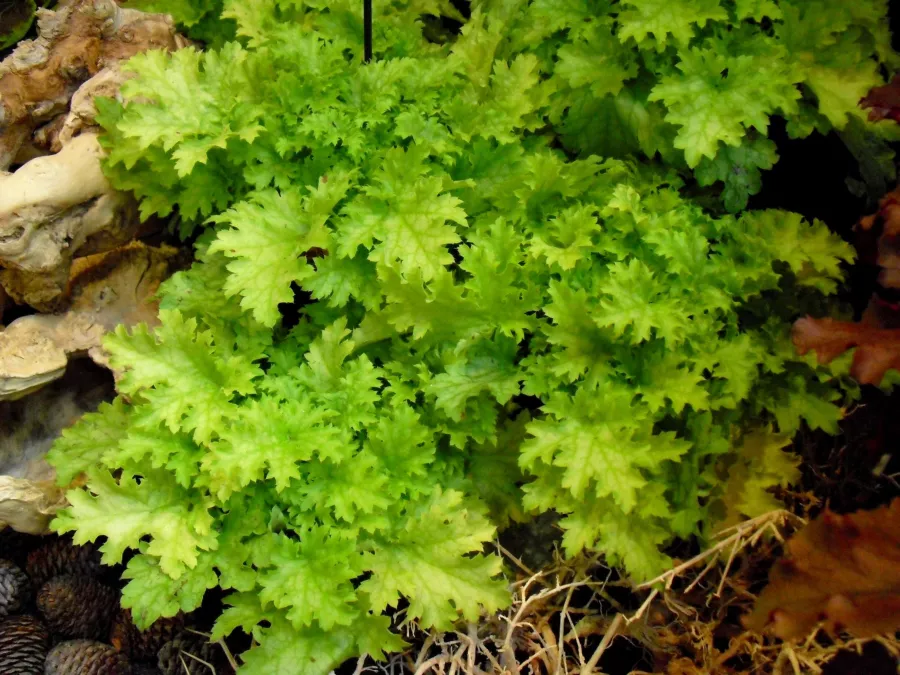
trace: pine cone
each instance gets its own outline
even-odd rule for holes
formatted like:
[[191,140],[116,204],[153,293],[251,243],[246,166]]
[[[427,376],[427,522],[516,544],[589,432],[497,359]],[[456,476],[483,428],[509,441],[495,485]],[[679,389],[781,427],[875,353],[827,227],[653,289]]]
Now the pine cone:
[[118,592],[92,579],[70,575],[62,575],[54,578],[42,586],[37,597],[37,605],[51,630],[65,637],[97,639],[108,635],[111,620],[118,607]]
[[4,675],[43,675],[45,659],[50,645],[50,633],[40,620],[30,616],[14,616],[0,622],[0,672]]
[[132,675],[161,675],[159,670],[154,664],[144,663],[137,663],[132,666]]
[[172,641],[184,628],[184,617],[181,613],[171,618],[162,618],[153,623],[146,631],[140,631],[134,624],[130,610],[124,608],[116,617],[113,623],[109,640],[112,645],[133,659],[142,660],[152,660],[156,659],[158,652],[166,643]]
[[91,543],[81,546],[75,546],[69,538],[59,538],[48,542],[28,555],[25,570],[35,586],[39,587],[55,576],[69,574],[88,577],[100,577],[101,569],[100,554],[96,547]]
[[52,649],[47,657],[44,671],[44,675],[133,675],[133,671],[127,657],[110,646],[99,642],[88,640],[73,640],[61,643]]
[[215,665],[218,654],[217,646],[210,643],[201,636],[184,631],[160,649],[157,660],[158,667],[163,675],[183,675],[185,671],[182,664],[182,660],[188,665],[192,672],[200,670],[194,666],[203,666],[196,659]]
[[31,593],[31,587],[27,575],[13,563],[7,560],[0,560],[0,618],[19,611],[27,600]]

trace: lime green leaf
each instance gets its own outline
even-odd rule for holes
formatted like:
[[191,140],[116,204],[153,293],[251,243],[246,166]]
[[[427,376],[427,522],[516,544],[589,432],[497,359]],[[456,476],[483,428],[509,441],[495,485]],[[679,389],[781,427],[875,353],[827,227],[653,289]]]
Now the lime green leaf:
[[210,489],[222,500],[264,476],[274,481],[277,490],[284,490],[292,480],[301,477],[301,462],[306,462],[317,456],[340,461],[353,453],[348,438],[327,421],[334,416],[324,410],[313,408],[308,400],[281,401],[273,397],[263,397],[244,406],[234,424],[220,433],[220,438],[203,459],[202,465],[209,478]]
[[736,146],[741,144],[747,131],[752,128],[762,133],[766,133],[769,117],[779,110],[789,113],[795,110],[800,94],[795,85],[799,79],[793,69],[783,62],[783,54],[773,44],[771,58],[764,63],[749,55],[731,56],[719,49],[690,48],[681,52],[681,61],[677,67],[681,74],[665,76],[651,92],[649,100],[664,102],[668,109],[665,120],[680,127],[675,140],[675,147],[683,149],[689,167],[696,167],[703,157],[716,158],[721,144]]
[[839,70],[834,68],[816,67],[807,70],[806,79],[818,101],[819,111],[838,129],[843,129],[849,121],[848,115],[857,114],[859,101],[874,87],[882,84],[882,80],[877,71],[877,65],[874,61],[865,68],[858,67]]
[[271,535],[264,555],[260,555],[256,565],[265,569],[259,576],[260,591],[259,596],[263,603],[270,603],[277,608],[287,610],[285,616],[296,629],[308,628],[316,624],[325,630],[330,630],[337,625],[350,625],[360,611],[352,605],[356,597],[352,581],[362,570],[351,563],[360,563],[359,555],[355,555],[355,542],[326,535],[324,528],[302,532],[300,542],[292,540],[283,535]]
[[254,628],[262,621],[271,621],[274,616],[282,617],[283,613],[272,610],[267,611],[262,606],[259,595],[255,593],[243,592],[245,593],[233,593],[227,596],[224,601],[226,608],[216,621],[211,632],[211,639],[216,640],[224,638],[231,634],[237,628],[241,628],[246,634],[251,634]]
[[[239,203],[213,221],[230,225],[230,229],[221,230],[209,249],[210,253],[220,252],[233,260],[227,267],[230,274],[225,286],[226,294],[241,294],[243,307],[253,311],[254,318],[264,325],[271,326],[279,320],[278,303],[291,302],[293,295],[291,282],[301,283],[313,275],[314,269],[302,255],[313,249],[330,249],[331,235],[325,225],[328,215],[315,208],[296,191],[279,193],[274,190],[265,190],[254,194],[246,201]],[[334,195],[334,203],[340,199],[340,195]]]
[[735,0],[735,7],[738,20],[742,20],[751,19],[757,21],[761,21],[765,18],[776,20],[782,17],[782,12],[780,8],[774,0]]
[[[588,499],[583,505],[579,505],[560,522],[565,530],[563,543],[568,553],[573,556],[583,548],[602,548],[610,560],[615,560],[626,568],[634,581],[639,583],[653,578],[670,567],[670,560],[658,550],[669,538],[666,529],[650,518],[643,518],[638,514],[624,514],[607,500]],[[645,497],[651,502],[653,497],[649,494]]]
[[391,410],[390,416],[382,416],[375,427],[369,429],[366,447],[367,451],[378,458],[380,465],[390,476],[385,488],[394,494],[399,495],[409,492],[424,491],[428,473],[428,467],[435,458],[434,431],[425,425],[412,407],[401,403]]
[[111,352],[113,365],[125,371],[118,383],[119,392],[133,394],[140,393],[150,405],[142,409],[146,414],[145,424],[155,425],[162,422],[172,431],[192,431],[195,442],[207,442],[232,412],[230,401],[233,394],[247,394],[254,390],[253,380],[262,372],[251,361],[229,354],[226,348],[217,353],[213,332],[199,328],[196,318],[187,319],[177,310],[160,310],[161,326],[152,334],[144,324],[136,327],[129,336],[122,325],[106,337],[104,345]]
[[580,389],[573,398],[558,394],[543,409],[553,417],[534,421],[527,427],[531,438],[523,444],[520,462],[525,469],[539,469],[538,462],[562,468],[562,485],[578,499],[589,493],[601,497],[612,497],[626,514],[636,507],[641,490],[649,483],[643,469],[655,467],[665,460],[676,460],[691,444],[662,436],[651,436],[642,422],[651,415],[647,408],[636,403],[634,391],[611,384],[595,392]]
[[375,457],[367,453],[359,453],[346,462],[338,464],[331,461],[314,463],[308,466],[302,483],[295,484],[286,497],[306,510],[331,509],[335,518],[350,524],[362,520],[365,515],[383,519],[380,512],[391,503],[387,495],[389,478]]
[[281,612],[273,616],[268,627],[254,629],[253,634],[258,644],[243,654],[242,672],[248,675],[270,675],[275,672],[299,675],[326,675],[354,653],[355,636],[352,630],[347,628],[325,631],[319,628],[310,628],[300,631],[295,629]]
[[423,280],[428,281],[453,260],[447,246],[461,241],[452,224],[466,226],[466,214],[460,207],[460,200],[444,192],[442,179],[435,177],[416,176],[415,170],[403,165],[405,157],[401,150],[399,155],[389,153],[384,166],[375,176],[372,184],[364,189],[364,195],[353,200],[343,211],[340,251],[342,255],[352,257],[360,245],[370,249],[369,259],[406,275],[416,272],[422,275]]
[[404,530],[395,532],[392,541],[380,542],[366,558],[366,567],[373,571],[373,576],[362,583],[359,589],[370,597],[374,609],[380,610],[397,603],[402,595],[410,601],[406,616],[419,618],[423,625],[447,630],[460,615],[470,620],[477,619],[482,608],[490,612],[508,604],[509,596],[502,582],[493,580],[501,571],[501,561],[497,556],[468,555],[481,550],[485,542],[492,538],[495,530],[481,514],[465,507],[462,494],[454,491],[437,491],[430,502],[422,505],[411,515]]
[[409,646],[400,636],[390,631],[391,621],[389,617],[370,613],[359,617],[353,627],[356,637],[358,648],[361,654],[368,654],[377,660],[385,660],[388,653],[400,652]]
[[304,280],[303,287],[307,289],[318,299],[327,301],[330,306],[343,307],[353,298],[364,304],[367,308],[374,309],[380,304],[382,296],[378,287],[375,265],[368,261],[365,256],[358,254],[352,258],[341,258],[334,255],[329,255],[315,260],[315,273]]
[[212,567],[214,553],[205,552],[200,554],[197,565],[175,579],[163,572],[155,558],[146,554],[135,555],[129,562],[121,578],[129,580],[122,591],[122,606],[130,609],[135,625],[141,630],[146,630],[157,618],[174,616],[180,612],[190,612],[199,607],[207,590],[215,587],[218,582],[218,577]]
[[662,51],[666,47],[670,34],[678,44],[687,44],[694,35],[695,27],[703,28],[707,22],[727,19],[727,13],[718,0],[625,0],[622,4],[628,8],[620,13],[619,18],[620,25],[619,38],[623,41],[633,37],[639,45],[652,36],[657,50]]
[[189,436],[173,433],[158,427],[149,429],[143,428],[131,428],[116,448],[107,450],[103,455],[104,463],[108,466],[115,466],[119,463],[139,465],[146,460],[152,468],[160,469],[165,468],[171,471],[179,485],[186,488],[190,487],[197,474],[198,464],[204,450],[194,443]]
[[579,262],[589,255],[594,247],[593,237],[601,230],[592,206],[583,206],[569,209],[561,213],[548,224],[546,236],[536,235],[532,241],[530,248],[533,255],[545,257],[548,263],[557,265],[564,270],[572,269]]
[[53,524],[54,530],[61,533],[74,532],[74,543],[82,544],[104,536],[107,541],[101,546],[104,562],[111,565],[120,562],[126,548],[136,548],[144,536],[152,537],[144,552],[159,559],[160,571],[176,580],[197,565],[200,552],[215,549],[216,537],[212,529],[213,517],[197,495],[180,488],[167,473],[150,471],[139,478],[124,476],[117,480],[104,470],[90,474],[87,485],[88,491],[72,490],[66,495],[71,507],[58,515]]
[[841,264],[855,259],[855,253],[850,245],[829,230],[825,224],[817,220],[810,224],[799,214],[773,210],[751,212],[743,215],[742,219],[753,224],[754,228],[767,233],[775,258],[786,262],[801,284],[815,287],[828,294],[836,290],[835,280],[842,278]]
[[451,418],[457,418],[465,407],[466,401],[484,391],[490,392],[499,404],[504,404],[519,391],[520,376],[514,362],[517,349],[516,343],[508,339],[495,342],[482,343],[456,359],[447,365],[445,371],[434,376],[425,388],[425,392],[436,397],[438,407]]
[[617,336],[621,336],[630,328],[628,339],[635,343],[649,340],[652,334],[678,341],[686,327],[685,321],[686,309],[682,301],[668,292],[668,286],[662,278],[654,274],[650,267],[636,258],[632,258],[628,263],[614,263],[609,268],[609,277],[603,284],[603,298],[592,315],[598,326],[611,328]]
[[688,405],[695,411],[707,410],[709,406],[708,395],[703,374],[680,356],[668,352],[660,359],[651,361],[646,370],[642,385],[638,390],[642,399],[651,409],[658,410],[664,407],[665,401],[669,402],[676,413],[681,413]]
[[594,97],[601,98],[607,94],[616,95],[621,91],[626,82],[638,74],[638,66],[634,60],[632,51],[619,45],[608,28],[604,29],[598,26],[594,35],[585,35],[582,41],[565,45],[558,50],[558,59],[554,72],[572,88],[589,87],[591,93]]
[[117,399],[110,403],[102,403],[96,412],[88,413],[81,418],[79,424],[64,429],[60,439],[56,441],[47,456],[47,461],[55,468],[58,485],[65,486],[82,473],[96,467],[105,453],[116,448],[126,435],[128,427],[128,408],[122,399]]
[[[206,163],[208,154],[215,148],[225,149],[230,139],[238,138],[250,142],[263,130],[257,120],[262,109],[247,105],[249,94],[255,90],[252,76],[247,68],[247,52],[236,43],[230,43],[218,51],[199,52],[192,48],[178,50],[171,54],[158,50],[151,50],[137,55],[129,61],[127,69],[138,74],[138,79],[127,82],[121,89],[125,98],[136,98],[149,89],[154,92],[155,103],[138,103],[130,116],[119,124],[120,131],[127,137],[133,138],[145,149],[160,142],[166,150],[171,150],[176,172],[181,178],[190,175],[197,163]],[[177,105],[186,96],[193,96],[193,106]]]

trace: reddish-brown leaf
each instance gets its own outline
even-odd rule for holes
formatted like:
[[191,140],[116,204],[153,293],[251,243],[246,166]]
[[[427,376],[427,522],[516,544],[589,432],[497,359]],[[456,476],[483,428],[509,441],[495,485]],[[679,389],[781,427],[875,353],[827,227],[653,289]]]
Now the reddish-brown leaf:
[[900,186],[883,197],[879,202],[879,209],[877,213],[861,218],[857,226],[857,232],[864,233],[869,233],[877,238],[875,242],[875,264],[883,268],[879,282],[884,288],[900,288],[897,275],[900,270]]
[[753,612],[744,618],[746,628],[761,632],[769,626],[778,637],[786,639],[804,636],[821,620],[830,631],[843,630],[860,638],[900,629],[900,497],[889,506],[842,516],[827,511],[809,524],[787,542],[787,556],[776,562],[770,573],[768,585],[759,596]]
[[862,323],[843,322],[829,318],[815,319],[807,317],[796,321],[793,327],[792,340],[801,356],[811,350],[816,351],[818,363],[828,363],[851,347],[856,347],[850,373],[859,382],[865,384],[879,384],[887,371],[891,369],[900,370],[900,329],[886,329]]
[[900,74],[894,76],[889,84],[873,88],[860,102],[860,106],[865,109],[869,109],[869,119],[875,121],[889,119],[900,122]]

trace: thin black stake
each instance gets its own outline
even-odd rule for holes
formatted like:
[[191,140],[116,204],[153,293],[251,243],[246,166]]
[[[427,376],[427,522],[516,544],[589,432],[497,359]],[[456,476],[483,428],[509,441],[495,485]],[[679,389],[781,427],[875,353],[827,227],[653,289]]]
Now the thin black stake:
[[364,59],[366,63],[370,62],[373,54],[372,39],[372,0],[364,0],[363,4],[364,8]]

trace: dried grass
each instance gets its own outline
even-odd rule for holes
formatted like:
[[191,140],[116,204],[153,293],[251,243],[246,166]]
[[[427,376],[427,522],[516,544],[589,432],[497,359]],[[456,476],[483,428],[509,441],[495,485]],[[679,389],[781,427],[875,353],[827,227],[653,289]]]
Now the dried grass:
[[422,635],[407,625],[407,639],[417,647],[382,664],[363,657],[357,663],[354,674],[419,675],[600,675],[601,658],[614,652],[624,639],[641,648],[653,663],[653,671],[632,670],[632,675],[697,675],[737,673],[771,673],[775,675],[816,674],[843,649],[860,653],[869,642],[877,642],[900,663],[900,642],[895,635],[862,640],[844,636],[829,636],[819,627],[803,640],[789,643],[743,630],[737,618],[749,611],[756,597],[752,591],[780,551],[785,537],[805,520],[784,510],[772,512],[720,532],[708,550],[676,565],[662,576],[636,587],[618,579],[594,557],[565,562],[557,555],[553,565],[535,574],[504,550],[511,563],[523,573],[512,587],[515,598],[510,609],[454,632]]
[[[180,650],[179,655],[179,662],[181,666],[181,671],[179,675],[219,675],[219,672],[213,664],[206,661],[198,656],[184,650]],[[222,650],[233,672],[237,672],[238,666],[236,659],[224,641],[221,639],[211,643],[219,646]],[[212,635],[188,627],[187,632],[193,633],[210,641]]]

